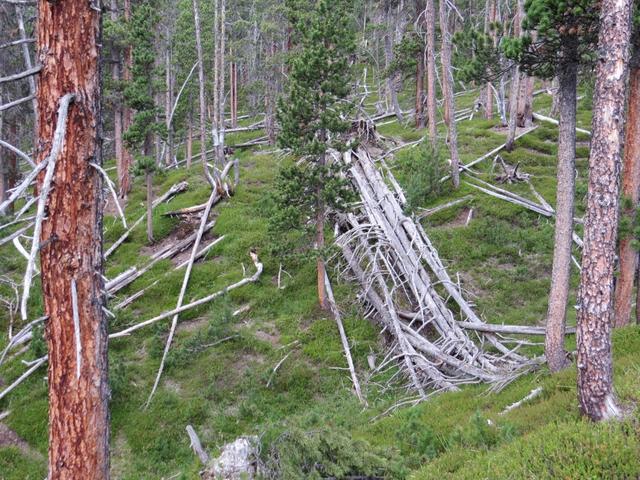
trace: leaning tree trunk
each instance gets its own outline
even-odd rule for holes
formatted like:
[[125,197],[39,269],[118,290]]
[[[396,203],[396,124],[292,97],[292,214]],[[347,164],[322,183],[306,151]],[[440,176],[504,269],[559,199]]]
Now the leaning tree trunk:
[[550,370],[555,373],[568,365],[564,344],[567,305],[569,297],[573,224],[575,179],[575,160],[577,61],[576,41],[564,49],[564,63],[560,66],[558,74],[559,82],[559,106],[560,114],[558,148],[556,206],[556,212],[553,261],[546,325],[545,346],[545,354]]
[[[640,183],[640,46],[636,42],[630,66],[629,98],[627,112],[623,166],[622,195],[628,205],[623,205],[622,215],[628,219],[629,225],[633,225],[638,206]],[[638,253],[633,244],[633,234],[629,231],[619,242],[619,274],[615,294],[615,327],[626,326],[630,322],[632,303],[632,296],[638,260]],[[639,303],[636,308],[640,308]]]
[[100,40],[101,12],[90,2],[54,2],[39,0],[38,49],[42,69],[38,80],[39,134],[38,162],[43,162],[54,150],[57,113],[62,97],[76,96],[69,108],[67,126],[61,139],[63,143],[55,164],[53,187],[47,201],[47,217],[42,226],[40,255],[42,285],[47,323],[49,407],[49,480],[66,479],[109,479],[109,444],[107,324],[103,310],[105,304],[102,251],[102,179],[99,171],[90,165],[102,163],[100,101]]
[[434,0],[427,0],[425,13],[426,31],[426,48],[427,80],[427,118],[430,140],[432,145],[435,145],[437,138],[436,101],[436,85],[435,46],[435,26],[436,22]]
[[441,1],[439,5],[440,27],[442,39],[441,55],[442,69],[443,73],[442,78],[442,86],[444,102],[444,117],[445,123],[448,129],[448,141],[451,160],[451,176],[454,188],[458,188],[460,183],[459,174],[459,156],[457,146],[457,128],[454,115],[455,109],[453,87],[453,78],[451,62],[452,46],[452,39],[448,27],[448,7],[445,1]]
[[589,180],[587,198],[587,211],[585,220],[581,280],[578,297],[577,329],[578,373],[577,379],[578,397],[582,413],[592,420],[597,421],[617,416],[619,412],[613,391],[612,369],[611,332],[613,320],[613,287],[616,239],[618,226],[619,183],[624,123],[625,91],[627,76],[632,0],[603,0],[601,4],[600,23],[592,128],[591,150],[589,160]]

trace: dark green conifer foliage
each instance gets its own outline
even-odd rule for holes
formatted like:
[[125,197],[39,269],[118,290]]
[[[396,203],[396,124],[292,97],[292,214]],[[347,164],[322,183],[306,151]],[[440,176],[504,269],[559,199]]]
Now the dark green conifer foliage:
[[507,38],[503,44],[505,53],[508,57],[518,61],[523,69],[528,73],[543,78],[550,78],[556,75],[559,67],[569,62],[587,63],[593,60],[595,51],[594,46],[597,40],[597,33],[599,14],[596,0],[526,0],[525,5],[526,15],[522,26],[526,33],[520,38]]
[[288,60],[288,80],[284,97],[280,101],[277,115],[280,125],[279,143],[282,147],[290,148],[296,156],[304,157],[304,161],[281,170],[275,188],[273,213],[269,227],[274,237],[277,251],[283,253],[306,251],[313,243],[312,234],[315,228],[318,250],[322,251],[322,241],[318,241],[318,230],[322,228],[325,207],[337,210],[344,209],[353,198],[353,193],[340,165],[326,161],[326,153],[331,147],[343,152],[346,147],[345,134],[350,127],[349,116],[351,105],[346,99],[351,90],[352,82],[351,62],[355,51],[355,38],[350,11],[352,2],[345,0],[288,0],[286,4],[288,17],[291,24],[294,48]]
[[154,47],[155,37],[155,28],[159,20],[157,9],[152,0],[143,0],[133,6],[131,19],[127,26],[128,39],[132,47],[133,64],[132,69],[132,80],[124,87],[124,97],[126,104],[135,111],[131,125],[124,134],[123,138],[128,147],[134,154],[135,161],[133,171],[133,175],[144,175],[147,186],[147,235],[149,242],[153,241],[151,206],[152,202],[152,178],[157,168],[155,161],[151,155],[152,133],[157,132],[162,134],[165,129],[164,125],[155,121],[157,110],[153,98],[156,75],[154,68],[155,51]]

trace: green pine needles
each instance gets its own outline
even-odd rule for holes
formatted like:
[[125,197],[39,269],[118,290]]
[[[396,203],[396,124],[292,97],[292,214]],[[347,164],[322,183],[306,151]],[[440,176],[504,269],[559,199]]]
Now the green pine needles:
[[355,36],[350,13],[351,2],[346,0],[286,0],[287,14],[292,27],[292,39],[295,46],[288,60],[288,80],[284,97],[280,99],[277,116],[280,124],[279,145],[290,150],[302,161],[282,168],[277,179],[273,199],[275,203],[270,223],[274,250],[284,256],[308,251],[313,242],[311,235],[315,229],[317,251],[323,250],[323,236],[317,232],[323,229],[325,209],[344,210],[355,196],[341,164],[326,160],[329,149],[343,151],[348,147],[345,135],[349,128],[352,105],[347,99],[352,87],[352,63],[355,52]]

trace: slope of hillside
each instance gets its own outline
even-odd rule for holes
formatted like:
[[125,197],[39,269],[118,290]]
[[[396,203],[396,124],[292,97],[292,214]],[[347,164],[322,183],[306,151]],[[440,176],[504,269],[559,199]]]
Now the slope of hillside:
[[[195,266],[185,300],[202,297],[242,278],[244,268],[253,272],[248,250],[256,249],[266,269],[257,282],[232,291],[219,300],[182,314],[160,387],[148,409],[142,409],[153,384],[168,331],[169,319],[142,329],[110,344],[110,368],[112,391],[112,477],[117,479],[196,478],[201,465],[190,449],[185,425],[193,425],[207,450],[215,456],[220,446],[244,434],[259,434],[266,466],[281,471],[281,478],[345,478],[352,474],[373,478],[631,478],[640,475],[640,445],[634,413],[624,423],[591,425],[579,419],[575,389],[575,366],[552,378],[543,368],[516,381],[499,393],[488,393],[482,385],[465,387],[461,392],[438,395],[420,405],[385,412],[408,396],[400,384],[386,382],[393,372],[371,376],[366,356],[386,353],[378,328],[364,317],[355,286],[333,280],[356,364],[370,406],[364,410],[353,395],[335,321],[316,306],[314,261],[286,266],[269,254],[268,222],[271,187],[280,164],[292,161],[267,148],[238,152],[242,180],[235,195],[214,207],[215,224],[211,235],[225,238]],[[544,320],[553,242],[553,221],[464,185],[455,193],[446,185],[437,197],[428,197],[418,206],[427,209],[470,194],[470,200],[422,221],[453,276],[459,270],[462,286],[473,296],[478,311],[491,323],[538,325]],[[46,473],[46,382],[43,368],[0,402],[0,412],[11,411],[2,423],[18,436],[0,434],[0,479],[41,479]],[[190,189],[154,211],[155,248],[147,246],[143,225],[107,261],[106,276],[111,279],[132,265],[142,265],[155,249],[190,227],[162,213],[204,202],[209,194],[198,164],[189,169],[173,170],[155,177],[156,192],[160,194],[179,181],[188,180]],[[117,297],[117,301],[147,286],[144,296],[116,314],[109,327],[114,331],[174,308],[183,274],[168,260],[160,262]],[[557,130],[544,124],[520,139],[514,152],[502,154],[504,160],[530,174],[535,189],[552,205],[555,197],[555,161]],[[615,333],[616,390],[623,404],[633,407],[640,391],[636,353],[640,348],[640,330],[632,326]],[[504,142],[505,131],[496,122],[477,119],[460,122],[459,142],[463,162],[471,161]],[[391,165],[404,187],[413,189],[409,167],[420,170],[423,148],[401,150]],[[0,369],[0,376],[6,386],[25,369],[18,360],[37,358],[44,344],[36,338],[29,350]],[[579,138],[578,214],[582,216],[588,142]],[[393,122],[379,128],[381,133],[405,142],[420,138],[423,133]],[[139,178],[125,210],[130,222],[144,213],[142,182]],[[4,274],[18,275],[23,261],[4,246],[1,260]],[[116,216],[105,219],[105,245],[110,245],[124,231]],[[540,386],[542,394],[504,416],[499,412]],[[492,182],[491,158],[474,168],[480,177]],[[504,187],[532,199],[526,183]],[[231,136],[230,144],[259,136],[261,131]],[[550,106],[548,97],[538,96],[535,107],[542,112]],[[0,319],[1,347],[5,344],[8,318]],[[530,353],[541,353],[540,337],[531,337]],[[581,108],[581,123],[588,125],[588,109]],[[235,317],[231,313],[247,304],[251,308]],[[42,309],[35,297],[30,311]],[[568,322],[576,322],[571,309]]]

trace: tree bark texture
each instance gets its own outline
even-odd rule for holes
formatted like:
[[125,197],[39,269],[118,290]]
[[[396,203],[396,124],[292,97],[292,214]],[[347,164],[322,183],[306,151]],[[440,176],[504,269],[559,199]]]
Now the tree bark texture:
[[39,14],[37,40],[39,59],[42,68],[38,81],[39,132],[38,161],[42,162],[50,152],[60,99],[66,94],[75,94],[75,101],[70,107],[64,145],[57,160],[52,189],[47,203],[48,215],[42,226],[40,255],[42,285],[47,323],[49,407],[49,480],[68,479],[109,479],[109,432],[107,360],[107,324],[103,311],[105,302],[102,275],[102,176],[90,163],[101,165],[100,58],[101,13],[89,2],[53,2],[38,0]]
[[420,49],[417,56],[416,69],[416,87],[415,110],[415,116],[416,128],[420,129],[425,127],[425,118],[423,105],[424,99],[424,51]]
[[[130,171],[133,164],[133,158],[131,152],[123,144],[122,157],[122,163],[121,167],[118,171],[119,177],[118,176],[119,194],[121,198],[126,198],[131,190],[131,175]],[[124,49],[124,66],[122,76],[124,82],[132,82],[133,55],[132,45],[127,45]],[[132,124],[133,118],[133,114],[132,109],[128,106],[124,104],[122,115],[122,128],[123,132],[127,131]],[[124,15],[125,21],[131,21],[131,0],[124,0]]]
[[570,45],[565,52],[565,62],[559,69],[559,107],[560,113],[558,147],[556,205],[556,212],[553,262],[546,324],[545,353],[550,370],[555,373],[567,366],[568,362],[564,348],[564,340],[566,321],[566,310],[569,297],[572,245],[575,179],[575,157],[576,145],[575,140],[576,112],[577,65],[576,50]]
[[432,145],[435,145],[437,138],[436,101],[436,77],[435,54],[435,28],[436,22],[434,0],[427,0],[425,17],[426,25],[426,50],[427,82],[427,116],[429,135]]
[[589,180],[587,198],[587,211],[585,219],[581,280],[578,297],[577,330],[578,372],[577,381],[579,402],[582,413],[589,418],[596,421],[618,416],[619,412],[613,392],[611,338],[611,329],[613,322],[613,285],[620,186],[621,149],[623,140],[625,99],[631,20],[632,0],[603,0],[601,6],[592,127],[592,137],[589,161]]
[[[621,214],[627,217],[630,225],[633,225],[638,206],[640,183],[640,50],[636,44],[630,64],[629,97],[627,111],[623,164],[622,195],[628,205],[622,209]],[[616,284],[615,311],[615,326],[619,327],[629,324],[631,316],[633,290],[638,261],[638,253],[633,244],[633,235],[629,234],[619,240],[619,276]]]
[[448,8],[446,2],[442,1],[439,4],[440,27],[442,40],[441,54],[442,70],[442,84],[444,103],[444,118],[448,131],[448,142],[451,159],[451,176],[454,188],[458,188],[460,183],[459,174],[459,156],[457,146],[457,128],[454,116],[455,108],[453,86],[453,76],[451,63],[452,47],[452,39],[449,31]]

